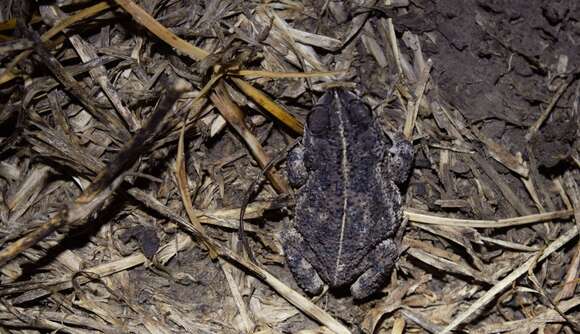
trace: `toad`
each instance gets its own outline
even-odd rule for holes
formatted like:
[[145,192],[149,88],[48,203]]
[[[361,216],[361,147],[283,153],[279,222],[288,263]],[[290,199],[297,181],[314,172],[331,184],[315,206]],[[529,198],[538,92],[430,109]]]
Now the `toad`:
[[283,245],[289,267],[299,286],[310,294],[320,294],[325,282],[332,288],[349,287],[354,299],[363,299],[378,291],[385,285],[398,254],[398,248],[395,237],[402,220],[401,195],[401,186],[409,176],[413,159],[413,145],[400,134],[385,135],[377,124],[369,107],[365,105],[357,95],[344,89],[333,89],[322,96],[307,117],[302,145],[296,147],[289,153],[287,163],[289,180],[292,186],[298,189],[295,216],[290,226],[282,235]]

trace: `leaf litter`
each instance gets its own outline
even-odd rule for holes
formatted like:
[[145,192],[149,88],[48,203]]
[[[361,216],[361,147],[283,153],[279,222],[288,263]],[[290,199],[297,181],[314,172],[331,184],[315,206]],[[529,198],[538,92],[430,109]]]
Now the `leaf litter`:
[[[283,332],[322,333],[448,333],[454,331],[481,333],[567,333],[579,330],[577,286],[580,257],[577,222],[580,217],[578,109],[580,101],[579,73],[580,7],[572,1],[552,2],[423,1],[282,1],[278,2],[117,0],[113,1],[62,0],[53,2],[5,1],[0,7],[0,330],[14,333],[59,331],[69,333],[279,333]],[[358,304],[348,296],[326,292],[311,299],[298,288],[286,267],[278,234],[292,218],[294,201],[285,176],[284,154],[302,132],[305,117],[321,92],[339,86],[357,89],[386,131],[400,130],[415,141],[415,168],[407,190],[405,235],[397,267],[382,293]],[[248,258],[237,230],[242,210],[244,236],[255,257]],[[244,194],[257,183],[259,187],[249,202]]]

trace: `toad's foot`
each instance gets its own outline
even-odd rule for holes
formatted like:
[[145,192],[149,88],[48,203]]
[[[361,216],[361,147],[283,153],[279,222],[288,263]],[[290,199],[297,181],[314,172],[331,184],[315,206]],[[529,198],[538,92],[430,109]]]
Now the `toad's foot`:
[[398,255],[398,249],[395,243],[391,240],[386,240],[381,243],[372,251],[367,260],[371,265],[353,284],[350,289],[352,294],[355,299],[363,299],[380,290],[388,279],[390,273],[393,265]]
[[306,254],[311,251],[301,235],[293,228],[291,228],[283,234],[283,245],[287,260],[288,265],[294,276],[299,286],[308,293],[314,295],[320,294],[322,292],[324,284],[322,280],[310,262],[308,262]]

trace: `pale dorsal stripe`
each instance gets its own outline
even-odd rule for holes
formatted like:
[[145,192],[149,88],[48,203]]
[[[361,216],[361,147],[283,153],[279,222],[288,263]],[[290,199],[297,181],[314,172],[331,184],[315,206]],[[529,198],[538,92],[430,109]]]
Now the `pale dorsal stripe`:
[[[334,284],[337,284],[338,274],[340,269],[342,252],[343,250],[343,243],[347,221],[347,208],[348,196],[349,172],[347,150],[347,143],[345,129],[345,121],[343,118],[343,114],[341,110],[343,106],[338,104],[338,109],[334,111],[338,115],[339,125],[338,130],[340,138],[341,150],[341,166],[343,189],[343,210],[341,220],[341,226],[338,252],[336,262],[334,280]],[[334,101],[340,101],[337,94],[339,93],[335,92]]]

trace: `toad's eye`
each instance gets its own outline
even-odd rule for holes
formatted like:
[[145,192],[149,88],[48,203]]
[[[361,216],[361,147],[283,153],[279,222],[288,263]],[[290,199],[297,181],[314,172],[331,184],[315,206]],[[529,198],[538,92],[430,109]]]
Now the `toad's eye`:
[[316,136],[320,136],[324,135],[327,131],[329,127],[329,113],[327,107],[320,105],[314,107],[312,111],[309,114],[307,118],[307,126],[311,133]]
[[371,123],[372,119],[372,114],[370,108],[361,101],[357,99],[350,100],[348,107],[348,114],[350,119],[352,123],[363,125],[367,125]]

